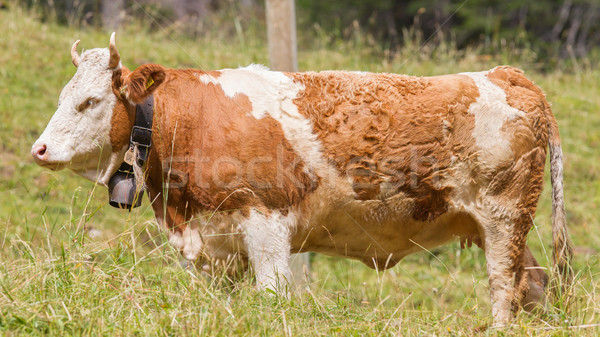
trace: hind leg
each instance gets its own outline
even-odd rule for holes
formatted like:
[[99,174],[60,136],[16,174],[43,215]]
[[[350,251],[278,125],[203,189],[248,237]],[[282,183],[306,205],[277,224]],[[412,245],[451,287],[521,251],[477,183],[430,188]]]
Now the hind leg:
[[480,218],[480,222],[483,239],[483,247],[485,252],[490,291],[494,327],[501,327],[509,324],[517,311],[519,306],[529,289],[528,280],[524,266],[524,253],[526,249],[526,240],[528,228],[528,224],[522,222],[524,218],[518,211],[509,211],[500,207],[491,207],[493,211]]
[[509,248],[510,244],[510,238],[504,235],[491,235],[487,234],[485,241],[485,251],[492,309],[493,322],[493,326],[496,327],[507,325],[513,317],[515,310],[515,294],[516,296],[515,277],[513,267],[515,263],[514,259]]
[[[540,266],[531,252],[529,247],[525,246],[523,257],[524,268],[527,279],[527,290],[524,286],[520,291],[524,294],[521,304],[526,311],[531,312],[536,309],[542,308],[545,304],[546,297],[545,295],[545,291],[549,281],[549,277],[544,270],[544,268]],[[461,238],[461,248],[470,247],[472,243],[475,243],[479,248],[484,249],[483,244],[479,236]]]

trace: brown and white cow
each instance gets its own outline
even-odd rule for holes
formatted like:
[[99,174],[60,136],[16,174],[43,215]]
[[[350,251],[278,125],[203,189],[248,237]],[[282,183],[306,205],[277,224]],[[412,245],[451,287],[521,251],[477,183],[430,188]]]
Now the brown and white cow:
[[566,269],[570,253],[563,200],[562,155],[557,124],[542,91],[514,67],[498,67],[489,71],[430,77],[339,71],[296,73],[273,72],[261,66],[207,72],[194,69],[168,69],[156,64],[142,65],[132,72],[121,65],[112,34],[109,49],[91,49],[78,56],[74,43],[71,57],[78,71],[60,94],[58,109],[31,151],[37,163],[51,169],[67,168],[104,186],[123,161],[134,121],[134,107],[153,93],[154,105],[153,143],[145,170],[145,184],[158,222],[168,230],[171,244],[191,261],[224,261],[234,256],[250,261],[259,287],[283,291],[290,274],[288,263],[290,253],[310,251],[360,260],[372,268],[390,268],[406,255],[435,247],[458,237],[465,242],[474,242],[486,252],[494,325],[507,324],[519,305],[542,301],[547,278],[525,245],[542,188],[547,146],[550,150],[555,258],[559,268]]

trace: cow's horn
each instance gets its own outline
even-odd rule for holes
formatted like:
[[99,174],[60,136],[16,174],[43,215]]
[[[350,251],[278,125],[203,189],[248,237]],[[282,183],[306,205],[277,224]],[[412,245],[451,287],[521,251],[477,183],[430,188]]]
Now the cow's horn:
[[118,68],[120,60],[120,56],[117,50],[115,42],[115,33],[114,31],[111,35],[110,39],[109,48],[110,54],[109,65],[109,69],[111,69],[115,70]]
[[76,40],[78,41],[75,41],[71,48],[71,52],[72,62],[76,68],[77,67],[78,67],[80,61],[80,57],[77,51],[77,47],[80,42],[80,40]]

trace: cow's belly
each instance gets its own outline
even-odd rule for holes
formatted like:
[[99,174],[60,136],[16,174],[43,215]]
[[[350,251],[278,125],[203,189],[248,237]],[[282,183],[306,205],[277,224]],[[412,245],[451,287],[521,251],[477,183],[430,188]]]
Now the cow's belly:
[[402,194],[383,200],[356,200],[352,193],[342,193],[338,190],[319,189],[310,198],[310,214],[305,221],[299,224],[298,229],[292,240],[292,251],[312,251],[334,256],[342,256],[361,260],[370,267],[387,268],[394,266],[400,259],[409,254],[433,248],[457,237],[476,237],[478,233],[476,224],[469,215],[451,210],[432,221],[416,221],[412,217],[413,200]]
[[[466,214],[451,209],[432,221],[417,221],[412,217],[414,204],[413,200],[401,193],[383,200],[356,200],[350,184],[340,183],[333,185],[323,184],[306,199],[304,204],[290,210],[298,221],[294,228],[290,228],[292,253],[309,251],[361,260],[370,267],[382,269],[392,267],[406,255],[436,247],[458,236],[469,238],[478,237],[477,224]],[[247,219],[241,212],[218,212],[200,215],[181,234],[171,235],[170,242],[183,252],[185,257],[191,260],[229,260],[235,257],[246,259],[248,255],[244,240],[244,224]]]

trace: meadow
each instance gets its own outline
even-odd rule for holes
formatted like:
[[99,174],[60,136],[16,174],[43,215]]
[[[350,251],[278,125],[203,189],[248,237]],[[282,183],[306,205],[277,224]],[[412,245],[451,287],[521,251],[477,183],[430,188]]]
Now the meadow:
[[[430,50],[416,39],[391,56],[360,34],[348,41],[331,40],[316,29],[314,41],[300,38],[299,70],[339,69],[401,73],[422,76],[488,69],[504,63],[523,69],[546,93],[559,124],[565,156],[565,189],[569,228],[575,247],[574,267],[577,273],[572,296],[551,302],[545,313],[531,314],[521,311],[512,326],[503,331],[480,329],[492,323],[484,255],[480,248],[461,249],[458,240],[440,248],[411,255],[389,271],[373,271],[357,261],[313,255],[309,291],[286,300],[253,289],[251,275],[234,287],[223,285],[222,278],[210,279],[183,263],[156,225],[147,198],[142,206],[130,213],[109,207],[106,190],[67,171],[51,172],[35,165],[28,152],[55,110],[60,91],[75,72],[68,52],[72,43],[79,38],[84,49],[107,47],[110,32],[89,28],[70,28],[40,21],[33,14],[14,6],[0,12],[1,31],[0,36],[0,335],[138,335],[142,336],[201,335],[329,336],[378,335],[422,336],[522,335],[527,336],[596,336],[600,334],[600,267],[598,251],[600,244],[600,71],[597,59],[567,60],[549,70],[526,51],[509,50],[499,55],[483,55],[476,50],[458,51],[450,44]],[[264,32],[250,26],[227,32],[216,29],[194,39],[180,35],[174,27],[154,31],[132,24],[117,31],[117,44],[124,65],[132,69],[148,61],[171,67],[193,67],[207,70],[268,63]],[[528,244],[543,267],[551,267],[550,180],[548,175]]]

